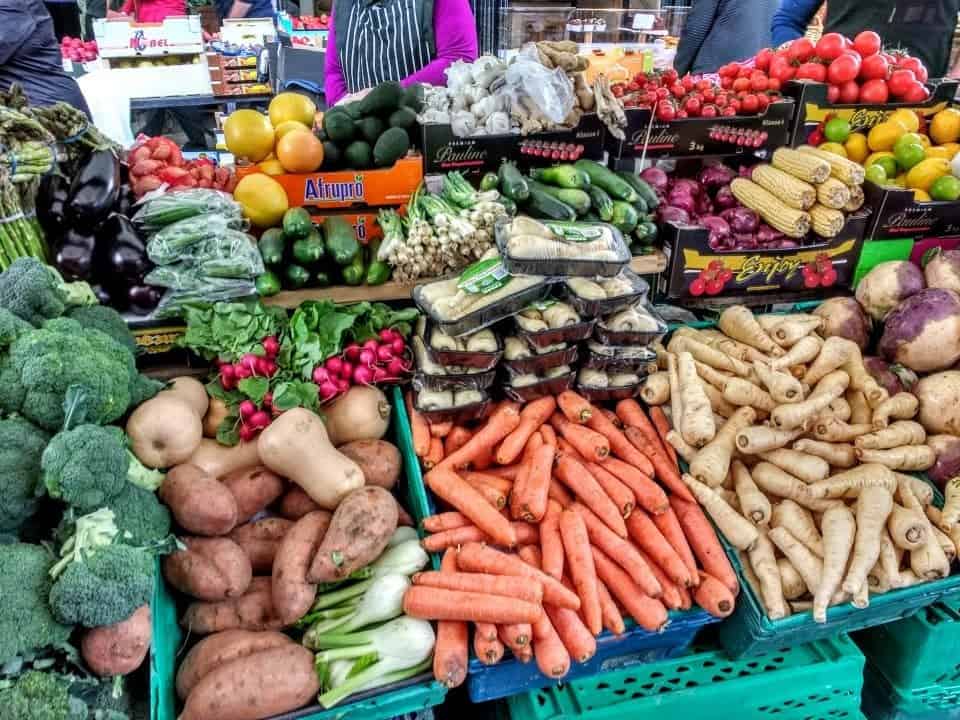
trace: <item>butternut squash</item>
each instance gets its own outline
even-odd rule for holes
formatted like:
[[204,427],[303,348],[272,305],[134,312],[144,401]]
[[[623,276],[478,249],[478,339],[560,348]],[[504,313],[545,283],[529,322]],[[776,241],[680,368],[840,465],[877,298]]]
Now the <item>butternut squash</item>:
[[188,376],[180,376],[172,379],[170,385],[161,394],[171,393],[182,399],[203,419],[209,407],[209,399],[204,385],[195,378]]
[[240,443],[236,446],[230,447],[219,444],[216,440],[203,438],[187,462],[202,468],[209,475],[218,479],[222,478],[234,471],[253,467],[261,464],[259,456],[257,443]]
[[144,465],[151,468],[166,468],[186,462],[196,450],[202,439],[202,429],[201,416],[196,413],[195,409],[179,395],[165,391],[138,406],[129,417],[125,430],[131,441],[131,450]]
[[356,385],[350,388],[347,392],[324,409],[324,419],[330,442],[335,446],[358,440],[379,440],[385,435],[389,427],[392,409],[388,399],[381,390],[371,386]]

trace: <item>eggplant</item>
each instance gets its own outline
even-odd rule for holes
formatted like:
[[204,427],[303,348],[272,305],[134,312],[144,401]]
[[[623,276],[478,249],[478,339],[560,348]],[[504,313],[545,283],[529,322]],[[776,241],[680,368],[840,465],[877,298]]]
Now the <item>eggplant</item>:
[[146,243],[132,222],[123,214],[113,213],[97,228],[97,268],[101,277],[110,278],[109,283],[114,288],[117,284],[128,285],[137,284],[140,280],[153,266],[147,255]]
[[114,212],[129,217],[134,213],[134,206],[136,199],[131,187],[128,183],[124,182],[121,187],[118,199],[114,207]]
[[65,222],[66,205],[69,195],[70,183],[63,175],[50,173],[44,176],[41,180],[36,201],[37,217],[43,230],[49,235],[58,235],[62,232]]
[[113,305],[112,296],[108,289],[102,285],[98,284],[93,284],[91,288],[95,295],[100,305],[111,306]]
[[67,213],[72,222],[83,229],[91,230],[109,215],[119,197],[121,184],[119,159],[112,150],[99,150],[92,153],[73,179],[67,203]]
[[155,286],[141,284],[129,287],[127,293],[127,299],[129,303],[129,309],[132,313],[140,315],[145,315],[154,310],[159,303],[163,295],[163,289]]
[[93,271],[96,239],[92,233],[86,233],[74,228],[69,228],[64,235],[55,257],[54,264],[66,281],[89,280]]

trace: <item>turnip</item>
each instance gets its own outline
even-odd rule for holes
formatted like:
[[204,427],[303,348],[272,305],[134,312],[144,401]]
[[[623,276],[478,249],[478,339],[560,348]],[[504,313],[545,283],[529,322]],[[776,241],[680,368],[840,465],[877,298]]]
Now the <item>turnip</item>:
[[934,451],[936,455],[936,463],[926,472],[929,479],[938,484],[942,489],[948,480],[960,474],[960,437],[942,434],[929,436],[926,442]]
[[824,337],[837,336],[845,338],[854,342],[860,347],[861,351],[865,350],[869,341],[871,330],[871,320],[858,302],[851,297],[835,297],[825,301],[812,313],[824,319],[824,325],[820,332]]
[[910,296],[886,317],[884,332],[878,347],[882,355],[889,361],[898,363],[917,372],[931,372],[948,368],[960,359],[960,296],[952,290],[935,288],[922,290]]
[[874,356],[867,356],[863,358],[865,367],[870,374],[888,393],[892,397],[899,393],[910,390],[917,381],[917,375],[912,371],[900,365],[890,365],[881,358]]
[[882,320],[902,302],[925,287],[923,275],[919,268],[908,261],[889,261],[878,264],[863,277],[856,289],[855,297],[869,315],[877,320]]
[[960,435],[960,371],[949,370],[927,376],[921,379],[914,388],[914,392],[920,403],[917,419],[931,435],[941,434]]
[[924,277],[928,287],[947,289],[960,293],[960,250],[956,249],[945,251],[941,248],[935,248],[931,253],[924,266]]

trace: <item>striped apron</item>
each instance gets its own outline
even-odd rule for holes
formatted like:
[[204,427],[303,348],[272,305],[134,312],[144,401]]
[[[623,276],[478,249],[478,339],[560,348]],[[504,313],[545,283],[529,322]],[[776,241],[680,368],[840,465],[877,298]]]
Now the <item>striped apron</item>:
[[[433,3],[422,0],[341,0],[336,3],[334,14],[339,59],[349,94],[370,88],[387,81],[400,81],[421,69],[433,59],[432,12]],[[430,17],[425,17],[429,7]]]

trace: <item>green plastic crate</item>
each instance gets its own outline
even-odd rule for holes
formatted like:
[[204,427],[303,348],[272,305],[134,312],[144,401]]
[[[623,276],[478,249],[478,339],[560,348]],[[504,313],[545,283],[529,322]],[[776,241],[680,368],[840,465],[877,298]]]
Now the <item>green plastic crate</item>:
[[862,708],[865,714],[872,720],[960,720],[960,684],[951,683],[902,688],[889,681],[878,669],[868,662],[865,671]]
[[[353,699],[329,710],[322,710],[318,707],[309,707],[279,716],[277,720],[383,720],[418,711],[441,704],[446,697],[446,688],[434,680],[431,672],[390,686],[357,694]],[[175,672],[184,635],[178,623],[176,600],[163,580],[158,560],[158,576],[152,604],[152,631],[150,687],[150,720],[175,720],[178,701],[175,689]],[[402,395],[398,388],[393,388],[392,393],[394,408],[391,434],[403,453],[405,473],[397,489],[403,503],[418,524],[428,512],[426,495],[421,483],[407,482],[405,478],[418,476],[411,473],[411,462],[418,463],[411,446],[409,426],[404,412],[397,410],[403,406]]]
[[901,687],[915,687],[960,684],[960,597],[951,597],[919,611],[911,617],[857,633],[853,637],[872,665],[882,672],[884,676]]
[[560,688],[545,689],[512,697],[508,701],[512,720],[634,720],[650,718],[681,718],[685,720],[716,720],[724,718],[740,720],[857,720],[860,716],[860,700],[864,657],[847,635],[841,634],[835,637],[789,648],[779,648],[750,659],[730,660],[716,644],[696,646],[680,657],[608,672],[591,678],[573,681]]
[[874,267],[882,262],[898,260],[908,260],[915,242],[913,238],[894,238],[890,239],[878,239],[864,241],[858,265],[855,270],[853,287]]

